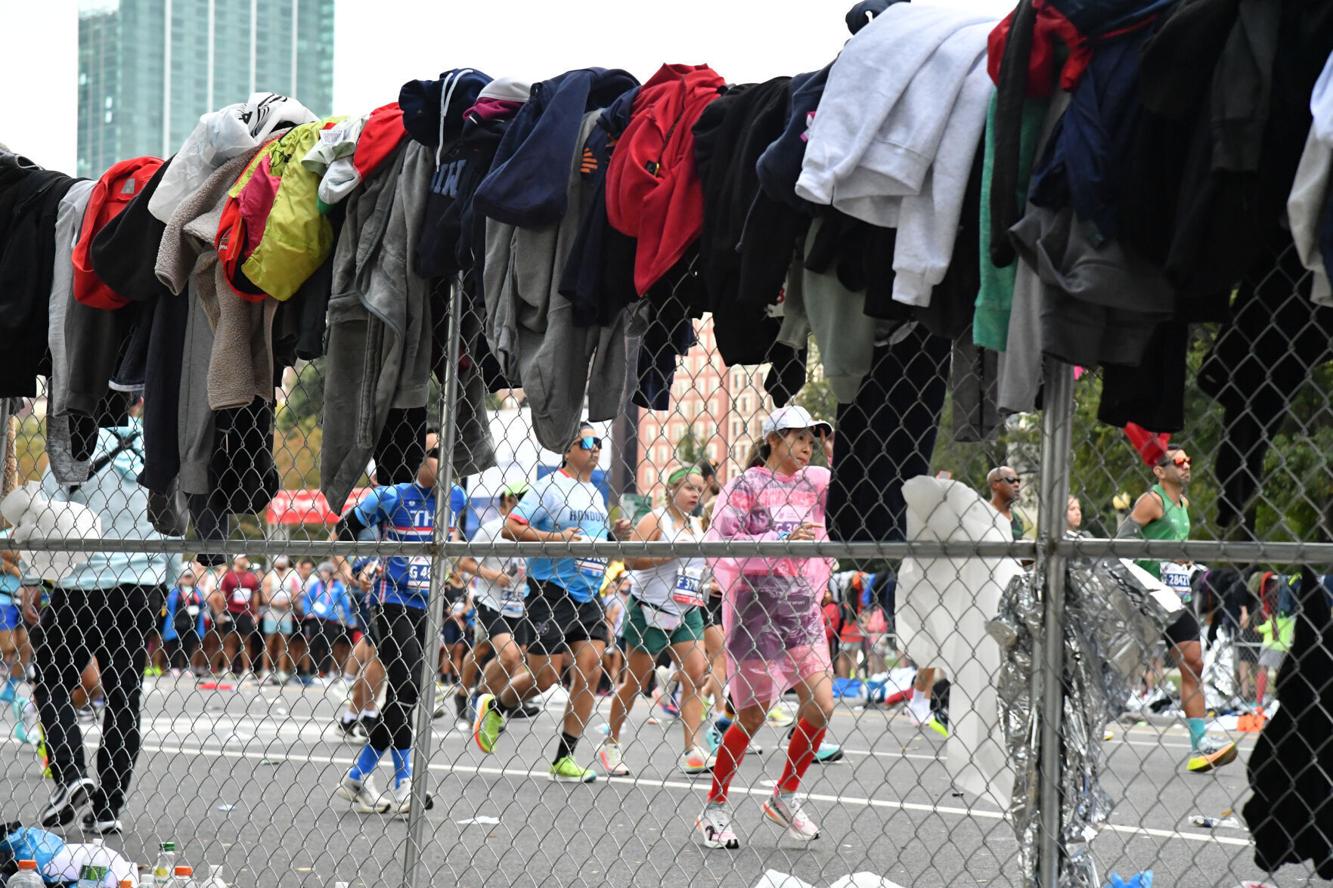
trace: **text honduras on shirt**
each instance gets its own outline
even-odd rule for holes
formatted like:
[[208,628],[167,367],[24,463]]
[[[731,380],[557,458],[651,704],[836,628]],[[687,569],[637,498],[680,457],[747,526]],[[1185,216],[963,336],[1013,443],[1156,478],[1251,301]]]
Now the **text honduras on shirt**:
[[[590,481],[581,481],[561,469],[536,481],[510,515],[544,532],[557,532],[578,527],[587,540],[603,540],[609,537],[608,514],[603,496],[599,488]],[[598,558],[530,558],[527,565],[528,575],[539,582],[552,582],[566,589],[574,600],[581,603],[589,601],[598,594],[606,567],[605,561]]]
[[[436,504],[434,491],[425,491],[413,482],[374,488],[359,502],[354,511],[358,519],[367,526],[378,526],[382,540],[412,542],[428,542],[432,539]],[[388,558],[378,584],[379,600],[383,603],[398,604],[424,610],[429,600],[432,559],[428,556],[405,557],[394,556]],[[455,484],[450,493],[449,518],[451,532],[456,519],[466,506],[466,493]]]

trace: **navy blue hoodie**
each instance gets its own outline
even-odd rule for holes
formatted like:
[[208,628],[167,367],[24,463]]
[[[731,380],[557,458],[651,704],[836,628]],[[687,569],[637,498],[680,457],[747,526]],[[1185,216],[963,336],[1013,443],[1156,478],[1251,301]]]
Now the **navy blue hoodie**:
[[587,68],[573,70],[532,86],[529,101],[513,120],[499,145],[491,171],[476,192],[475,207],[481,214],[505,224],[531,228],[558,223],[565,213],[569,171],[574,153],[583,147],[576,144],[584,113],[609,106],[622,93],[639,85],[632,75],[620,69]]

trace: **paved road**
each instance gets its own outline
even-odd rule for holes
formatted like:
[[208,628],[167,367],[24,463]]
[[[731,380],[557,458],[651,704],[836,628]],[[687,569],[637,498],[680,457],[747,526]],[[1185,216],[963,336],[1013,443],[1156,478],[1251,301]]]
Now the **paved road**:
[[[748,757],[735,781],[733,800],[743,847],[739,852],[703,851],[690,832],[708,783],[673,771],[680,736],[674,724],[649,722],[646,702],[634,715],[624,740],[634,775],[584,786],[551,785],[545,776],[559,712],[512,724],[495,756],[483,756],[448,718],[436,723],[430,782],[438,803],[429,815],[424,864],[432,885],[546,888],[561,886],[756,886],[768,870],[823,888],[854,872],[872,872],[908,888],[1017,884],[1017,841],[995,805],[955,795],[942,761],[943,742],[890,712],[839,709],[833,733],[849,752],[843,763],[812,768],[808,789],[824,835],[811,845],[798,846],[760,818],[759,804],[782,769],[778,733],[765,729],[766,755]],[[145,703],[145,747],[126,817],[126,834],[107,843],[136,860],[151,860],[158,840],[174,838],[190,863],[219,865],[230,884],[242,886],[375,886],[400,884],[407,824],[355,815],[331,791],[357,749],[341,742],[332,725],[343,687],[204,691],[186,679],[151,679]],[[1115,731],[1106,786],[1118,803],[1110,825],[1092,843],[1103,872],[1154,869],[1158,886],[1237,886],[1242,879],[1257,879],[1244,828],[1195,829],[1187,824],[1189,814],[1238,809],[1246,796],[1245,773],[1239,763],[1210,776],[1186,775],[1181,767],[1188,741],[1182,729],[1144,725]],[[11,740],[0,747],[8,793],[3,817],[32,823],[49,790],[27,749]],[[1288,868],[1275,881],[1280,887],[1314,882],[1309,872]],[[594,742],[585,740],[578,757],[589,760]]]

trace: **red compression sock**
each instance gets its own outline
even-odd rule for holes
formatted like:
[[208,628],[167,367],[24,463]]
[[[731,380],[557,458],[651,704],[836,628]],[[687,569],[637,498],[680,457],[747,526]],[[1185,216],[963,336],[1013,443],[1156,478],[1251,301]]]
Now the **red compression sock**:
[[713,783],[708,795],[709,802],[725,802],[730,784],[735,771],[739,766],[748,748],[750,739],[738,723],[733,723],[724,734],[717,752],[716,761],[713,771]]
[[824,727],[817,728],[803,719],[798,721],[791,738],[788,750],[788,756],[778,787],[782,792],[795,792],[799,787],[801,779],[812,763],[826,732]]

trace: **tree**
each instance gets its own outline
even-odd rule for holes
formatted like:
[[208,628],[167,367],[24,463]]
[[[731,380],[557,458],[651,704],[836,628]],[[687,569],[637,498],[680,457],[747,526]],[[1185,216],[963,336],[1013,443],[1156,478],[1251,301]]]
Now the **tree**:
[[675,444],[675,452],[678,462],[682,465],[697,465],[706,458],[706,451],[695,431],[692,423],[686,429],[679,440]]

